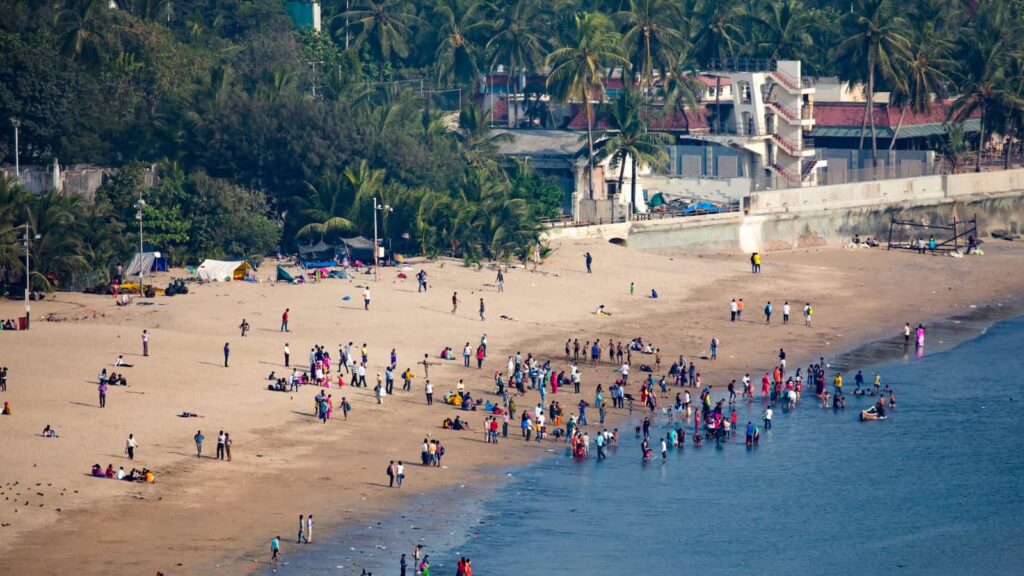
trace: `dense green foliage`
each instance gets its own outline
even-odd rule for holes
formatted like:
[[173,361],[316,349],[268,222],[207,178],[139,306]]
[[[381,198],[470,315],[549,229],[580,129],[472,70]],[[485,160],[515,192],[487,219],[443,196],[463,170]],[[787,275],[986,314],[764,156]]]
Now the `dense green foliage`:
[[[118,0],[113,10],[108,0],[0,0],[0,118],[21,121],[21,163],[40,163],[57,156],[64,163],[88,162],[124,168],[98,195],[96,206],[63,206],[79,200],[51,199],[60,209],[35,198],[0,219],[0,231],[46,212],[69,211],[75,224],[61,233],[81,244],[83,259],[61,263],[59,273],[106,266],[130,253],[136,221],[133,204],[142,186],[135,162],[160,164],[160,184],[144,193],[148,204],[144,217],[154,246],[186,259],[223,255],[252,256],[274,247],[372,231],[374,196],[394,209],[382,217],[383,237],[397,249],[455,253],[470,259],[515,257],[535,244],[539,219],[556,213],[559,200],[550,181],[498,163],[487,117],[469,105],[476,82],[500,66],[517,74],[551,70],[547,88],[556,100],[583,102],[592,157],[596,153],[590,95],[601,96],[609,67],[622,67],[645,100],[663,97],[674,106],[692,106],[700,90],[685,77],[721,58],[745,57],[802,59],[806,74],[833,75],[894,93],[897,103],[917,113],[931,108],[931,94],[955,97],[953,125],[962,114],[981,113],[985,133],[1012,141],[1024,132],[1024,75],[1021,62],[1024,15],[1020,0],[417,0],[324,0],[324,33],[296,32],[281,0]],[[615,119],[623,133],[595,135],[613,140],[612,157],[635,150],[654,160],[658,139],[648,137],[643,115],[620,109]],[[438,106],[448,89],[462,109],[458,130]],[[0,130],[0,158],[13,159],[11,129]],[[116,238],[94,238],[87,218],[110,219],[104,230]],[[509,81],[508,92],[521,92],[520,83]]]

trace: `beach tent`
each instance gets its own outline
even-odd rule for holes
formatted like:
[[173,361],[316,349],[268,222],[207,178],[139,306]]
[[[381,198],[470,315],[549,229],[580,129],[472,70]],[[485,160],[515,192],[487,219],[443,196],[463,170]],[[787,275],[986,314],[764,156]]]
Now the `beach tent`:
[[333,251],[333,247],[321,240],[319,243],[312,245],[299,245],[298,248],[300,256],[304,259],[311,258],[316,258],[325,255],[330,255]]
[[253,269],[251,265],[245,261],[220,261],[207,259],[196,269],[195,278],[202,281],[220,281],[243,280],[247,272]]
[[365,237],[358,236],[356,237],[341,240],[342,244],[340,247],[353,260],[359,259],[365,262],[373,262],[373,242]]
[[295,282],[294,277],[281,266],[277,266],[276,271],[276,281],[283,281],[291,283]]
[[125,271],[126,277],[137,276],[141,271],[145,273],[158,272],[167,271],[168,265],[166,258],[159,252],[144,252],[140,254],[136,253]]

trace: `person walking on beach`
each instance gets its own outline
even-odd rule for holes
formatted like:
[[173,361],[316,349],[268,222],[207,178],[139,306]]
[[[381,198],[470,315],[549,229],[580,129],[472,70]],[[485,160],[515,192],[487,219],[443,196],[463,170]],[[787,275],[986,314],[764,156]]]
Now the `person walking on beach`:
[[408,563],[407,565],[406,553],[402,553],[400,561],[400,576],[407,576],[407,569]]
[[305,543],[308,544],[312,543],[313,537],[313,528],[314,522],[312,514],[308,514],[306,521],[306,526]]
[[226,459],[229,463],[232,459],[231,451],[232,441],[229,434],[225,432],[225,440],[224,444],[225,448]]
[[241,337],[246,337],[249,330],[250,326],[246,319],[243,319],[239,327],[241,333]]
[[429,367],[431,363],[429,360],[429,355],[424,353],[424,358],[421,363],[424,369],[424,378],[429,378]]
[[297,544],[303,543],[304,539],[304,532],[305,526],[304,515],[300,515],[299,518],[298,525]]
[[751,259],[752,273],[759,274],[761,271],[761,255],[757,252],[752,252]]
[[230,350],[229,343],[226,342],[223,349],[224,357],[224,367],[226,368],[228,367]]
[[283,332],[289,332],[289,318],[290,308],[286,308],[286,309],[282,315],[280,331]]
[[785,300],[783,308],[783,324],[788,325],[790,313],[790,306],[787,300],[786,302]]
[[586,269],[588,274],[592,273],[592,266],[593,258],[590,252],[586,252],[584,256],[585,258]]
[[429,379],[425,380],[425,390],[426,402],[428,406],[432,405],[433,401],[433,387]]
[[911,334],[911,328],[908,321],[904,326],[903,331],[905,346],[909,345]]
[[216,459],[223,460],[225,459],[225,445],[226,439],[225,434],[223,430],[220,430],[217,437],[216,455]]
[[461,302],[459,301],[457,292],[453,292],[452,299],[452,309],[451,313],[456,315],[458,303]]
[[397,474],[396,471],[395,461],[391,460],[386,470],[386,475],[387,473],[389,483],[388,487],[393,489]]
[[485,320],[485,306],[484,299],[480,297],[479,304],[479,316],[482,322]]
[[719,343],[718,337],[713,337],[710,345],[711,351],[710,360],[717,360],[717,354]]
[[284,351],[283,349],[284,357],[284,363],[285,367],[290,367],[290,351],[289,344],[286,342],[284,346]]
[[279,564],[279,562],[281,555],[281,546],[280,535],[274,537],[271,541],[271,555],[272,553],[270,564],[276,568]]
[[125,452],[130,460],[134,460],[135,449],[137,446],[137,442],[134,438],[133,434],[129,434],[126,444]]
[[148,351],[149,337],[148,330],[144,329],[142,333],[143,356],[148,358]]
[[496,282],[497,286],[497,290],[499,293],[503,292],[504,278],[503,270],[499,267],[497,274]]
[[416,275],[418,282],[418,293],[427,291],[427,273],[421,269]]
[[371,300],[371,294],[370,289],[368,286],[363,289],[362,295],[364,303],[364,310],[368,311]]
[[763,413],[764,426],[766,430],[771,430],[772,426],[773,409],[770,403],[766,408]]
[[396,482],[399,489],[401,488],[403,483],[405,474],[404,473],[404,466],[402,461],[398,461],[396,468]]
[[765,320],[766,324],[770,324],[770,320],[773,309],[770,301],[768,301],[764,308]]
[[925,340],[925,329],[923,325],[919,324],[916,329],[916,348],[923,348]]
[[808,301],[805,305],[803,309],[803,315],[805,323],[805,326],[810,327],[812,324],[813,309]]
[[99,399],[99,408],[105,408],[106,395],[107,391],[107,383],[105,380],[101,380],[98,387]]
[[196,444],[197,454],[197,459],[201,458],[202,450],[202,446],[204,439],[204,437],[201,430],[197,430],[197,434],[193,437]]
[[730,321],[735,322],[737,318],[738,308],[737,302],[735,298],[730,302]]

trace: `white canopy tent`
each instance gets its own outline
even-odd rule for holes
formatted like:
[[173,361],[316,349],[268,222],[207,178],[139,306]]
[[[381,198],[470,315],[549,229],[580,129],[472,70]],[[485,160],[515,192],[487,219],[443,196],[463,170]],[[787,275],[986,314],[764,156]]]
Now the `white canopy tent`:
[[246,275],[246,271],[253,269],[246,261],[220,261],[207,259],[196,269],[195,278],[201,281],[220,281],[243,280]]

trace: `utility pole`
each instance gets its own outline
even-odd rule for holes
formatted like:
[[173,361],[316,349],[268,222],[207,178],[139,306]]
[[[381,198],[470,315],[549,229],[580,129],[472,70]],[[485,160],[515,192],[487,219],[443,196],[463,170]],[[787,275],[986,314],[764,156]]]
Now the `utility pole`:
[[376,195],[373,199],[374,209],[374,240],[373,244],[374,258],[374,271],[375,281],[379,281],[380,277],[379,267],[380,268],[379,258],[380,254],[378,234],[377,217],[378,211],[382,211],[389,212],[393,210],[389,205],[379,205]]
[[143,273],[144,275],[143,242],[143,209],[146,204],[140,193],[140,197],[135,206],[137,209],[136,217],[139,223],[139,278],[139,289],[140,297],[144,296]]
[[[30,284],[30,250],[33,238],[30,233],[30,226],[27,221],[24,225],[25,228],[23,242],[25,250],[25,273],[26,277],[25,298],[25,330],[29,329],[30,325],[30,295],[31,291]],[[38,240],[38,234],[33,237]]]
[[347,51],[350,46],[350,23],[349,18],[347,14],[350,10],[350,0],[346,0],[346,6],[345,29],[345,50]]
[[19,145],[19,136],[20,120],[16,118],[11,118],[11,122],[14,128],[14,144],[15,166],[15,174],[20,180],[20,168]]

